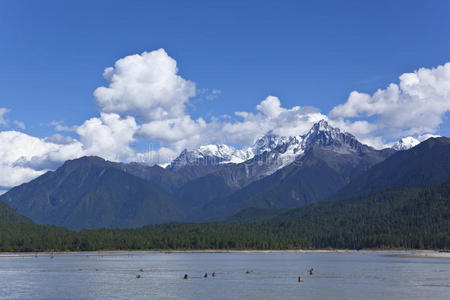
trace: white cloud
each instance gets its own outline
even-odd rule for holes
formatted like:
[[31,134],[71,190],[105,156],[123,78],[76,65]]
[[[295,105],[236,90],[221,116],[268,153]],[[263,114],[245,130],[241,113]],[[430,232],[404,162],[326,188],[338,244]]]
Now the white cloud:
[[175,143],[188,137],[192,137],[191,138],[200,133],[205,129],[207,125],[205,121],[201,118],[197,120],[192,120],[190,116],[186,115],[180,118],[155,121],[147,123],[142,125],[141,134],[150,139],[157,140],[167,144]]
[[86,154],[89,155],[97,155],[109,160],[126,160],[134,155],[134,153],[130,146],[130,143],[134,142],[134,135],[138,128],[138,126],[134,118],[130,116],[122,119],[118,114],[110,113],[111,114],[101,113],[100,118],[92,118],[86,121],[80,126],[76,130],[80,137],[80,141]]
[[421,142],[424,141],[430,138],[442,137],[440,136],[442,135],[434,134],[423,134],[425,135],[420,135],[416,138]]
[[154,150],[150,150],[146,152],[136,153],[136,154],[133,160],[138,162],[150,164],[158,164],[164,166],[166,165],[179,155],[180,153],[179,151],[164,147]]
[[314,123],[327,118],[316,109],[312,107],[303,107],[295,106],[291,108],[285,108],[281,107],[280,101],[277,97],[269,96],[256,106],[258,113],[244,112],[238,112],[234,115],[242,119],[238,120],[225,122],[220,124],[220,134],[223,142],[229,142],[244,145],[249,145],[254,142],[256,138],[270,131],[276,134],[288,136],[299,135],[306,133],[311,128]]
[[4,116],[6,115],[4,114],[7,114],[10,110],[6,108],[0,108],[0,125],[6,125],[7,123],[7,121]]
[[134,140],[133,136],[138,128],[133,117],[122,118],[118,115],[102,113],[100,118],[91,118],[78,127],[79,140],[57,134],[47,138],[37,138],[18,131],[0,131],[0,189],[9,188],[31,180],[50,170],[57,168],[65,161],[87,155],[97,155],[110,160],[128,160],[136,157],[130,145]]
[[167,54],[164,49],[159,49],[154,51],[131,55],[118,60],[113,67],[106,68],[104,72],[104,77],[109,82],[109,87],[100,87],[95,90],[94,94],[95,100],[101,111],[111,113],[117,113],[123,116],[128,115],[136,116],[140,120],[146,121],[170,119],[179,117],[184,115],[185,105],[189,98],[195,96],[196,87],[194,83],[184,79],[177,74],[178,70],[176,61]]
[[257,110],[261,111],[263,114],[270,118],[278,117],[282,112],[286,111],[285,109],[281,108],[281,104],[279,98],[273,96],[269,96],[259,104],[256,106]]
[[410,135],[418,135],[435,132],[443,121],[446,115],[450,110],[450,63],[432,69],[422,68],[412,73],[405,73],[400,76],[398,84],[392,83],[385,89],[379,89],[372,95],[355,91],[351,93],[346,103],[334,107],[329,114],[330,118],[342,121],[372,119],[370,131],[365,134],[366,137],[383,140]]
[[81,144],[76,142],[66,145],[60,145],[16,131],[2,131],[0,134],[0,187],[11,187],[30,180],[44,173],[46,170],[51,169],[68,159],[83,155]]

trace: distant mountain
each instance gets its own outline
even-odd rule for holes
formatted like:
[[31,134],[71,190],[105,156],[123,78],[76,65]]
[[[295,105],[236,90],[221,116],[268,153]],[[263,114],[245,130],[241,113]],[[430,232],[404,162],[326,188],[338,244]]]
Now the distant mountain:
[[[287,137],[275,135],[270,132],[257,140],[251,149],[255,155],[251,159],[239,164],[228,164],[216,170],[213,175],[222,177],[229,186],[235,189],[240,189],[251,183],[270,175],[294,162],[297,159],[302,156],[309,145],[310,139],[314,138],[310,136],[311,132],[303,136],[301,135]],[[323,120],[314,125],[322,130],[326,127],[331,130],[327,122]]]
[[366,172],[354,180],[335,195],[332,198],[339,199],[349,198],[362,195],[368,195],[388,189],[409,186],[416,186],[441,183],[450,178],[450,138],[440,137],[438,138],[431,138],[408,150],[398,152],[379,164],[375,165]]
[[[325,121],[321,121],[312,127],[306,135],[296,138],[296,143],[286,143],[276,147],[272,152],[265,152],[261,158],[261,168],[267,166],[266,160],[269,156],[269,165],[274,161],[270,158],[278,158],[286,154],[286,149],[295,149],[295,161],[272,174],[250,184],[228,196],[219,198],[207,205],[197,212],[207,219],[212,219],[231,215],[246,207],[273,208],[278,209],[293,208],[320,201],[325,199],[340,189],[374,165],[384,160],[396,151],[391,149],[377,150],[362,144],[352,135],[331,126]],[[250,170],[258,168],[257,157],[242,165],[229,167],[236,169],[240,167]],[[226,170],[223,169],[213,174],[222,176]]]
[[85,157],[67,162],[54,172],[49,172],[28,183],[14,188],[0,197],[0,200],[8,204],[18,212],[41,224],[50,224],[78,230],[79,229],[109,227],[134,227],[176,220],[182,218],[183,214],[173,197],[159,186],[151,182],[135,176],[121,170],[114,164],[97,157]]
[[145,180],[156,184],[168,191],[171,192],[177,189],[183,185],[191,179],[191,178],[182,172],[176,173],[170,171],[157,165],[149,166],[145,164],[141,163],[131,162],[133,163],[118,163],[114,162],[106,161],[101,158],[97,157],[92,157],[88,158],[84,158],[93,161],[95,160],[104,165],[112,168],[120,170],[126,173]]
[[198,211],[201,211],[205,205],[217,199],[230,195],[234,190],[226,184],[222,177],[216,176],[211,174],[193,180],[189,182],[176,191],[176,196],[181,207],[186,213],[189,221],[198,219]]
[[408,150],[413,147],[419,144],[420,142],[420,141],[412,137],[405,137],[396,142],[392,147],[394,150],[401,151]]
[[189,150],[185,149],[167,168],[175,171],[183,167],[201,165],[206,166],[233,163],[240,163],[246,161],[254,156],[253,152],[251,148],[242,150],[238,150],[233,147],[222,144],[215,145],[206,145],[194,150]]
[[303,153],[302,136],[296,136],[289,137],[276,135],[269,131],[267,134],[256,140],[253,146],[239,150],[223,144],[202,146],[198,149],[190,150],[185,149],[167,168],[167,169],[184,176],[193,179],[210,174],[215,173],[216,176],[223,177],[227,185],[233,188],[241,188],[249,183],[269,175],[293,162],[297,156]]

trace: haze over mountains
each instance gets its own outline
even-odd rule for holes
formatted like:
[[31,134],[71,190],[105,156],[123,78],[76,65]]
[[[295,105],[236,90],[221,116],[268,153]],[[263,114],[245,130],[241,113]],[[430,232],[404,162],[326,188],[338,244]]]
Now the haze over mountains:
[[416,141],[408,139],[402,140],[392,148],[377,150],[361,143],[351,134],[332,127],[325,121],[320,121],[313,126],[306,135],[283,137],[269,133],[257,141],[253,147],[241,150],[225,145],[215,145],[203,146],[196,150],[185,150],[166,168],[135,163],[127,164],[110,162],[97,157],[86,157],[69,161],[53,172],[48,172],[32,181],[14,188],[0,197],[0,200],[12,207],[16,212],[38,223],[56,225],[76,230],[94,228],[127,228],[173,221],[215,221],[229,218],[242,210],[269,209],[274,211],[298,208],[308,204],[329,200],[339,200],[382,191],[390,188],[442,183],[450,177],[450,138],[432,138],[416,146]]

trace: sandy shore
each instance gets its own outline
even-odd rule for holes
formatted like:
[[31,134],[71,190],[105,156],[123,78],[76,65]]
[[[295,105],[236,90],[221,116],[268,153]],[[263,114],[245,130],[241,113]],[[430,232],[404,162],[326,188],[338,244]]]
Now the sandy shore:
[[[147,251],[139,250],[135,251],[129,250],[94,251],[84,251],[62,252],[54,252],[52,253],[55,255],[97,255],[120,254],[158,253],[168,253],[166,254],[175,253],[306,253],[362,253],[360,254],[378,253],[383,255],[387,255],[395,257],[416,258],[450,258],[450,251],[418,250],[351,250],[339,249],[331,250],[326,249],[322,250],[145,250]],[[50,256],[52,252],[6,252],[0,252],[0,257],[21,256],[29,257],[32,256]]]
[[392,256],[400,257],[417,258],[450,258],[450,251],[443,251],[423,250],[417,250],[415,251],[405,251],[404,253],[400,252],[401,253],[393,254]]
[[225,250],[217,249],[219,250],[210,249],[208,250],[111,250],[89,251],[77,251],[55,252],[0,252],[0,257],[5,256],[48,256],[52,254],[57,255],[92,255],[115,254],[129,254],[152,253],[168,253],[166,254],[175,253],[357,253],[357,250],[344,250],[340,249],[332,250]]

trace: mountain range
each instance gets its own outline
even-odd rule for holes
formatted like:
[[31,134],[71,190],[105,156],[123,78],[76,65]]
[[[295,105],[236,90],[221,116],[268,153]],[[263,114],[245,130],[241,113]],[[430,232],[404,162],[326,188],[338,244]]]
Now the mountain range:
[[136,163],[126,164],[106,161],[98,157],[84,157],[66,162],[55,171],[51,171],[0,196],[0,200],[14,210],[0,207],[0,213],[17,218],[30,219],[39,224],[50,224],[77,230],[99,228],[130,228],[167,222],[192,222],[224,220],[243,212],[258,212],[264,216],[324,201],[335,201],[372,194],[393,188],[441,183],[450,178],[450,138],[431,138],[419,144],[409,139],[399,141],[393,148],[378,150],[361,143],[351,134],[331,126],[325,121],[319,121],[304,135],[284,137],[269,133],[256,141],[252,147],[239,150],[226,145],[207,145],[195,150],[184,150],[167,168]]

